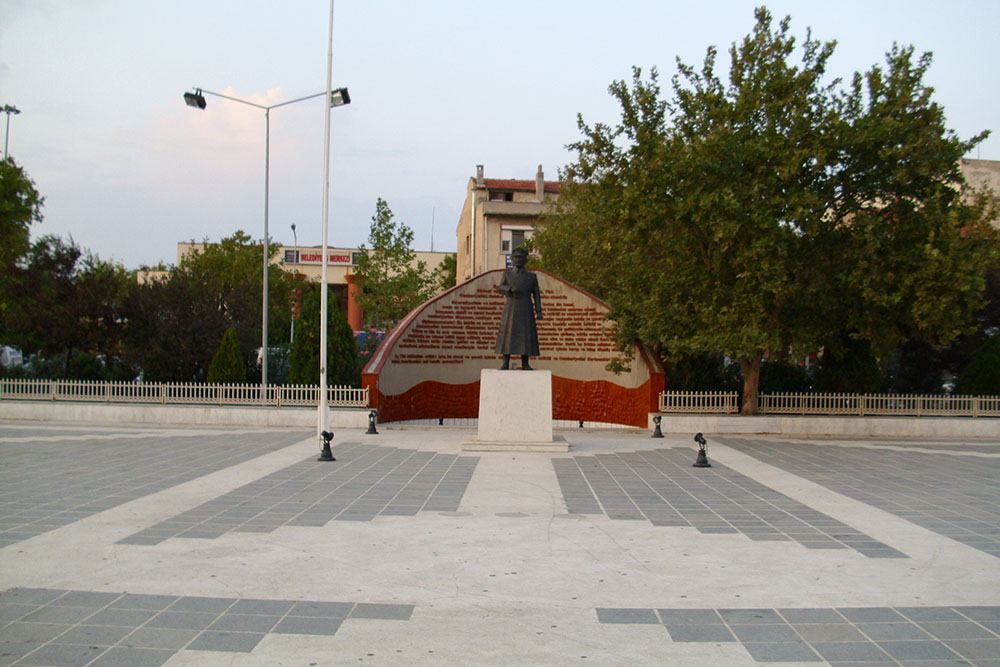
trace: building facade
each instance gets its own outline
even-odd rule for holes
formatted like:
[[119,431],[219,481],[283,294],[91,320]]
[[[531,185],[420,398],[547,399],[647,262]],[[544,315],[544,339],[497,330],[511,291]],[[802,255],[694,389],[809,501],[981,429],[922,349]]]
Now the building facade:
[[[995,202],[1000,208],[1000,161],[962,158],[960,162],[960,168],[967,182],[973,187],[977,189],[987,188],[991,190]],[[991,224],[1000,229],[1000,220],[993,220]]]
[[485,178],[483,165],[477,165],[475,176],[469,179],[466,198],[457,227],[457,282],[462,283],[484,272],[509,267],[510,252],[532,236],[538,217],[549,210],[559,196],[560,182],[546,181],[540,164],[534,180],[500,179]]

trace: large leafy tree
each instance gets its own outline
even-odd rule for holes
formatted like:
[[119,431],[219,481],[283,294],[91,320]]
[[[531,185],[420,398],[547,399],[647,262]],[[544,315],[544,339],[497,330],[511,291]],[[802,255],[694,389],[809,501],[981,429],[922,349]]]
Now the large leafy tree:
[[18,293],[13,282],[19,263],[27,253],[30,246],[29,233],[31,225],[42,221],[41,211],[44,199],[39,194],[33,182],[22,167],[18,166],[12,157],[0,161],[0,335],[7,337],[7,318],[9,309],[15,305]]
[[415,261],[415,254],[411,249],[414,233],[405,223],[396,221],[387,203],[379,197],[376,203],[376,211],[371,222],[368,245],[361,245],[357,269],[360,291],[358,302],[364,312],[366,326],[371,329],[388,332],[411,310],[431,296],[435,288],[434,280],[423,261]]
[[944,127],[944,114],[921,81],[931,57],[914,60],[912,49],[893,47],[884,66],[856,76],[847,90],[826,79],[826,67],[836,45],[805,38],[797,63],[788,17],[775,26],[767,9],[759,8],[753,33],[731,47],[728,83],[716,77],[716,50],[710,47],[700,71],[679,61],[670,101],[662,99],[656,70],[647,79],[635,68],[631,85],[620,80],[609,87],[622,109],[618,125],[577,123],[584,138],[572,145],[577,159],[566,168],[559,207],[534,238],[545,265],[607,300],[622,345],[638,338],[669,354],[724,353],[738,361],[744,381],[742,413],[755,414],[762,359],[767,351],[811,350],[841,330],[854,330],[881,349],[916,335],[943,345],[960,333],[979,303],[985,269],[998,250],[985,214],[986,199],[969,193],[956,164],[985,134],[963,142]]
[[71,239],[67,241],[55,236],[44,236],[37,240],[7,278],[16,295],[6,313],[6,335],[27,354],[37,353],[49,357],[63,355],[63,367],[54,371],[61,377],[71,377],[70,364],[76,351],[102,355],[106,364],[113,364],[120,354],[123,323],[123,302],[132,277],[121,266],[104,261],[78,247]]

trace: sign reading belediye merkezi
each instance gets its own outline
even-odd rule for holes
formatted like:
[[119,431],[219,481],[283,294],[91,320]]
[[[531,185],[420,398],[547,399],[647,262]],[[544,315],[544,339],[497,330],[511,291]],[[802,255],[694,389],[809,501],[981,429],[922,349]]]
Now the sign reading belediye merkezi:
[[[284,263],[289,264],[322,264],[323,255],[321,251],[307,250],[298,251],[296,250],[285,250],[284,257]],[[329,252],[327,261],[329,265],[356,265],[359,252],[351,252]]]

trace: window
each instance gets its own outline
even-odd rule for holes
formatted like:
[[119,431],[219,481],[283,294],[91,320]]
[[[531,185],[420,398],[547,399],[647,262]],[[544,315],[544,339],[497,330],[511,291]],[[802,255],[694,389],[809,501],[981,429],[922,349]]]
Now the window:
[[513,201],[513,192],[491,191],[489,194],[489,201]]

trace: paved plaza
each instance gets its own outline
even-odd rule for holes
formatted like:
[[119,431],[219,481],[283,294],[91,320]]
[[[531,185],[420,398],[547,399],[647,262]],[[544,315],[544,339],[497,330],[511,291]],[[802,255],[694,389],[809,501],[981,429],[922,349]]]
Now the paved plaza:
[[508,665],[512,664],[685,665],[1000,665],[1000,440],[859,440],[708,435],[710,468],[693,468],[697,450],[690,433],[655,439],[643,431],[566,429],[569,453],[462,452],[469,429],[380,426],[378,435],[339,429],[332,443],[335,462],[317,462],[318,444],[308,430],[287,429],[73,424],[11,421],[0,423],[0,665]]

